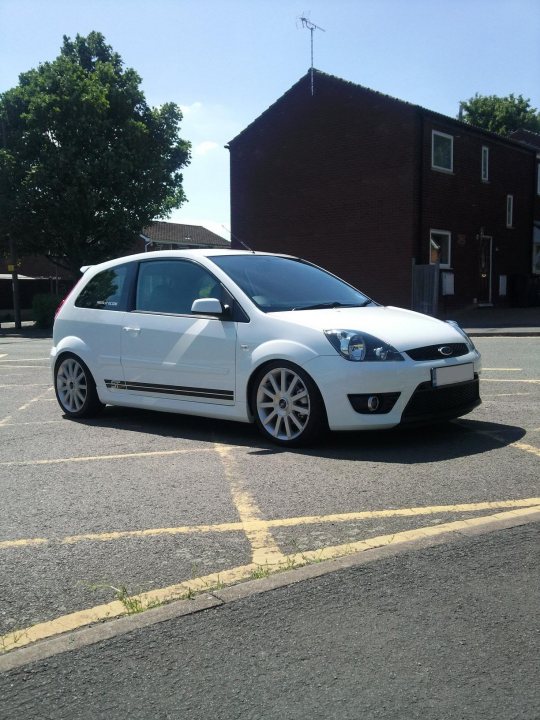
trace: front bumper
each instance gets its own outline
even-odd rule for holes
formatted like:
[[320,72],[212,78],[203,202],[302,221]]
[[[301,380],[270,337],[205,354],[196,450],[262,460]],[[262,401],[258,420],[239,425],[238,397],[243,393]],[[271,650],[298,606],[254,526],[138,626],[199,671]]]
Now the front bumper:
[[[320,356],[307,362],[304,367],[319,387],[325,403],[330,430],[351,430],[391,428],[400,424],[414,425],[455,418],[468,413],[480,404],[479,387],[479,376],[481,372],[480,355],[475,351],[455,359],[420,362],[406,360],[402,362],[354,363],[337,356]],[[474,367],[474,380],[446,385],[438,388],[432,387],[431,368],[465,364],[472,363]],[[382,403],[376,412],[366,412],[362,407],[362,402],[353,398],[378,395],[392,400]]]

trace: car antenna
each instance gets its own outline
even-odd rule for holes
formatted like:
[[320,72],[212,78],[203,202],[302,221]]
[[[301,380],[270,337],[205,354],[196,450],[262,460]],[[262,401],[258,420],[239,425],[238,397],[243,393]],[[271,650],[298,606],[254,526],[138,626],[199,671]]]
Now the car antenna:
[[222,224],[222,226],[230,235],[235,241],[239,243],[246,249],[255,255],[255,251],[251,248],[245,243],[232,233],[232,231]]

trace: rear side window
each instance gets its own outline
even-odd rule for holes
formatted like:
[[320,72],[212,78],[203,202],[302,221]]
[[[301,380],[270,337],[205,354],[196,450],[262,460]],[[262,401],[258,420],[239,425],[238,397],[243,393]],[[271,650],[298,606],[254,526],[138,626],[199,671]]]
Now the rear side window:
[[127,286],[126,281],[128,273],[128,265],[120,265],[99,273],[87,283],[80,293],[75,303],[76,307],[116,311],[125,310],[125,297]]

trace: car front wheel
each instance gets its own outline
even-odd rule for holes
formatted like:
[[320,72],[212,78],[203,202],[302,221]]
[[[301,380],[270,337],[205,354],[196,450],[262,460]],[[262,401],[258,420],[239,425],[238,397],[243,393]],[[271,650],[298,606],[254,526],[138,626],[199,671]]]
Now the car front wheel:
[[94,380],[89,370],[82,360],[74,355],[70,354],[62,356],[55,366],[55,390],[57,399],[64,413],[70,417],[77,418],[90,417],[96,414],[103,406],[98,397]]
[[324,406],[319,390],[311,378],[300,368],[285,361],[275,361],[262,368],[257,375],[253,387],[252,405],[256,423],[263,436],[277,444],[291,447],[304,445],[313,442],[324,431],[326,416]]

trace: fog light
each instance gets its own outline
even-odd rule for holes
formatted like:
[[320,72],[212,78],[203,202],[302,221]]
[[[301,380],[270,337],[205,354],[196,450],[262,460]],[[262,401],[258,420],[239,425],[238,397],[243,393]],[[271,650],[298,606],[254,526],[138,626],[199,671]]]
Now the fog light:
[[378,410],[380,403],[378,396],[374,395],[373,395],[369,397],[367,402],[367,406],[370,412],[375,412]]

